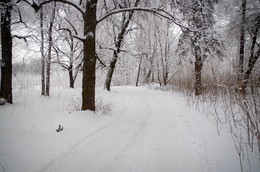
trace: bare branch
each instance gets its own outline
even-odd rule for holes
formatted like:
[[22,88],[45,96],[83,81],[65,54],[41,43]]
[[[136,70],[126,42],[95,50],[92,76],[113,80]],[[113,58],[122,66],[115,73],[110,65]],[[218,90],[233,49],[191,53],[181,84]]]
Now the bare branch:
[[183,67],[184,66],[181,67],[171,75],[171,76],[166,82],[166,84],[171,80],[173,76],[179,72]]
[[77,31],[73,24],[66,18],[65,19],[70,25],[74,31],[76,35],[78,35]]
[[[34,1],[30,2],[27,0],[21,0],[23,1],[31,6],[33,7],[31,8],[35,8],[34,9],[37,13],[38,11],[43,5],[53,2],[59,2],[70,5],[77,9],[83,16],[85,12],[85,11],[82,7],[68,0],[47,0],[42,2],[38,4]],[[16,1],[18,2],[22,1],[20,0]]]
[[25,27],[27,27],[26,23],[22,20],[22,17],[20,9],[15,5],[13,6],[17,8],[17,9],[16,11],[13,7],[13,12],[14,10],[17,14],[18,13],[19,19],[20,20],[12,23],[11,24],[11,25],[18,24],[22,23]]
[[36,36],[32,35],[20,36],[18,35],[12,35],[12,39],[13,38],[23,39],[24,41],[27,45],[28,46],[27,38],[34,37]]
[[96,57],[97,59],[103,67],[107,67],[104,63],[99,57],[97,54]]

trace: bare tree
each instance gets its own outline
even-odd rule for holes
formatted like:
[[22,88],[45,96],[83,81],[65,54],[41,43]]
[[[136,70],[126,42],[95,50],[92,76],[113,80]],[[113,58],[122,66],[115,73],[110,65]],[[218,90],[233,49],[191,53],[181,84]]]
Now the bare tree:
[[[119,52],[120,54],[121,49],[124,39],[125,35],[128,31],[127,29],[132,18],[134,13],[134,11],[130,11],[128,15],[126,13],[122,13],[122,17],[121,22],[119,28],[119,32],[115,39],[115,49],[113,53],[113,57],[111,61],[110,62],[109,68],[105,83],[105,88],[109,91],[110,91],[110,87],[112,78],[115,68],[118,58]],[[135,8],[138,4],[140,0],[136,0],[134,4],[134,6]],[[127,5],[126,2],[127,1],[124,1],[124,5]]]
[[[60,43],[60,41],[56,41],[56,43],[53,43],[54,47],[55,50],[57,54],[57,58],[56,63],[60,64],[63,68],[67,70],[69,75],[69,84],[70,88],[74,88],[74,84],[79,71],[82,69],[82,52],[83,54],[82,47],[82,42],[73,37],[73,31],[78,36],[77,31],[75,27],[67,20],[70,25],[73,29],[71,30],[67,28],[61,28],[58,30],[64,30],[64,32],[60,34],[60,38],[58,39],[62,39]],[[60,55],[58,54],[62,54],[62,58]],[[59,46],[58,44],[62,45],[63,46]]]

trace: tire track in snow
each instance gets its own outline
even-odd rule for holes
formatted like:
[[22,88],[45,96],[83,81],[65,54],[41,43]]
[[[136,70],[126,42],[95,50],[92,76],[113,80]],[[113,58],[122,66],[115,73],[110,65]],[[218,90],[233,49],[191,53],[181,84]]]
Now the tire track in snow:
[[122,118],[125,113],[126,108],[125,107],[122,111],[121,115],[117,117],[117,118],[105,125],[95,130],[78,141],[64,151],[63,151],[54,158],[48,161],[42,165],[39,171],[39,172],[43,172],[47,170],[53,165],[55,164],[57,160],[62,160],[68,155],[76,153],[80,147],[81,146],[85,147],[84,142],[99,133],[111,126],[115,123]]
[[[192,156],[183,156],[183,150],[178,150],[183,141],[189,141],[189,138],[184,138],[192,135],[188,132],[192,129],[189,123],[189,118],[185,119],[178,115],[178,110],[168,110],[172,107],[171,103],[164,100],[169,95],[162,95],[161,93],[145,89],[130,89],[128,93],[120,97],[126,102],[120,116],[106,125],[96,130],[74,144],[66,151],[44,164],[40,170],[41,172],[48,171],[69,171],[75,171],[79,172],[84,171],[122,171],[133,168],[133,171],[141,171],[151,169],[148,171],[157,171],[151,168],[157,165],[162,165],[157,167],[164,169],[160,171],[173,171],[176,164],[179,168],[179,171],[186,169],[196,171],[198,164],[197,160],[201,154],[196,150],[192,150],[192,148],[198,148],[196,144],[187,149],[191,151]],[[196,158],[191,168],[185,168],[186,158]],[[168,128],[173,125],[178,125],[173,129]],[[140,165],[140,167],[133,167],[132,164]],[[151,167],[147,167],[145,163],[150,163]],[[170,139],[167,137],[176,137],[176,139]],[[143,159],[148,162],[139,162]],[[202,154],[206,153],[204,148]],[[157,104],[159,107],[152,107]],[[177,143],[177,148],[173,147]],[[197,157],[193,156],[197,153]],[[151,154],[151,159],[148,158]],[[185,136],[179,136],[183,134]]]
[[[65,150],[60,153],[53,158],[44,163],[40,168],[39,172],[49,171],[48,170],[48,169],[55,165],[57,162],[61,164],[67,164],[67,163],[72,161],[73,159],[72,157],[72,160],[65,160],[64,157],[69,157],[69,155],[75,155],[78,153],[80,153],[80,150],[83,150],[87,141],[92,138],[92,137],[97,135],[108,129],[109,127],[113,127],[119,121],[120,121],[125,114],[126,110],[129,105],[128,103],[133,101],[129,101],[129,99],[131,100],[133,96],[132,97],[131,93],[127,93],[129,94],[124,95],[124,103],[125,105],[121,111],[120,116],[118,116],[118,117],[107,124],[97,129],[84,137]],[[119,98],[119,102],[123,100]]]
[[[148,102],[144,102],[148,110],[148,112],[146,112],[143,118],[140,123],[140,124],[137,125],[136,128],[131,135],[128,140],[124,145],[118,152],[114,158],[108,163],[107,164],[109,165],[104,166],[100,171],[100,172],[111,171],[113,170],[108,170],[112,167],[122,158],[125,156],[126,152],[133,144],[137,138],[141,135],[143,131],[147,126],[148,121],[151,116],[149,115],[150,113],[151,112],[149,107],[151,107],[146,103]],[[139,152],[140,154],[142,153],[140,152]]]

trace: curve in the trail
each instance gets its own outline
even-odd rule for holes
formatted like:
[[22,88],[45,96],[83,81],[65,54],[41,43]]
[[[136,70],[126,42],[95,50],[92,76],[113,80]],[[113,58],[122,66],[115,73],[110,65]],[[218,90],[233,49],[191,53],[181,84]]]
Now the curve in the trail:
[[[157,172],[161,171],[166,172],[180,172],[187,171],[200,172],[215,171],[214,156],[210,154],[209,142],[210,134],[203,132],[208,125],[202,122],[201,118],[192,114],[193,112],[187,108],[182,98],[157,91],[141,88],[126,87],[126,88],[119,87],[114,90],[115,97],[114,108],[120,109],[120,115],[109,123],[97,129],[74,144],[65,152],[60,154],[59,156],[44,164],[39,171],[65,172],[69,172],[73,171],[78,172],[109,172],[131,172]],[[111,118],[114,118],[112,113]]]

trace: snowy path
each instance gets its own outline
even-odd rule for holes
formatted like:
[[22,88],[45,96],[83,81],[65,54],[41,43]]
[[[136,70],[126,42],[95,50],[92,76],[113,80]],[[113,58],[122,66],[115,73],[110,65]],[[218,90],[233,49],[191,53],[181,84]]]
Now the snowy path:
[[98,171],[125,172],[129,171],[138,172],[180,171],[206,172],[211,171],[219,171],[221,167],[216,167],[216,158],[210,151],[212,144],[211,136],[216,134],[216,129],[203,121],[202,116],[195,116],[199,114],[191,112],[187,113],[187,107],[183,105],[183,102],[170,97],[159,92],[143,89],[137,89],[131,88],[129,89],[115,89],[121,97],[117,97],[118,104],[122,106],[120,114],[116,119],[104,126],[97,129],[69,148],[68,151],[62,154],[56,159],[52,159],[47,163],[43,165],[40,171],[59,171],[68,172],[75,171],[80,172],[86,171],[93,172]]
[[[27,112],[20,118],[20,112],[27,107],[26,102],[22,105],[10,110],[11,106],[0,109],[0,113],[5,113],[0,122],[0,133],[4,139],[0,140],[0,161],[4,162],[6,171],[11,172],[25,171],[28,172],[174,172],[235,172],[239,171],[239,163],[237,157],[231,138],[225,133],[217,135],[216,127],[213,119],[209,118],[204,114],[188,107],[184,99],[176,94],[146,89],[147,88],[123,87],[114,87],[112,93],[103,93],[112,97],[113,106],[112,115],[95,117],[89,112],[77,112],[71,115],[49,114],[47,109],[42,115],[36,116]],[[61,122],[66,128],[60,133],[50,132],[52,126]],[[51,101],[47,102],[41,100],[40,106],[47,106]],[[13,131],[12,122],[18,129]],[[36,123],[42,127],[30,126]],[[37,102],[33,107],[37,109]],[[28,124],[29,119],[32,121]]]

